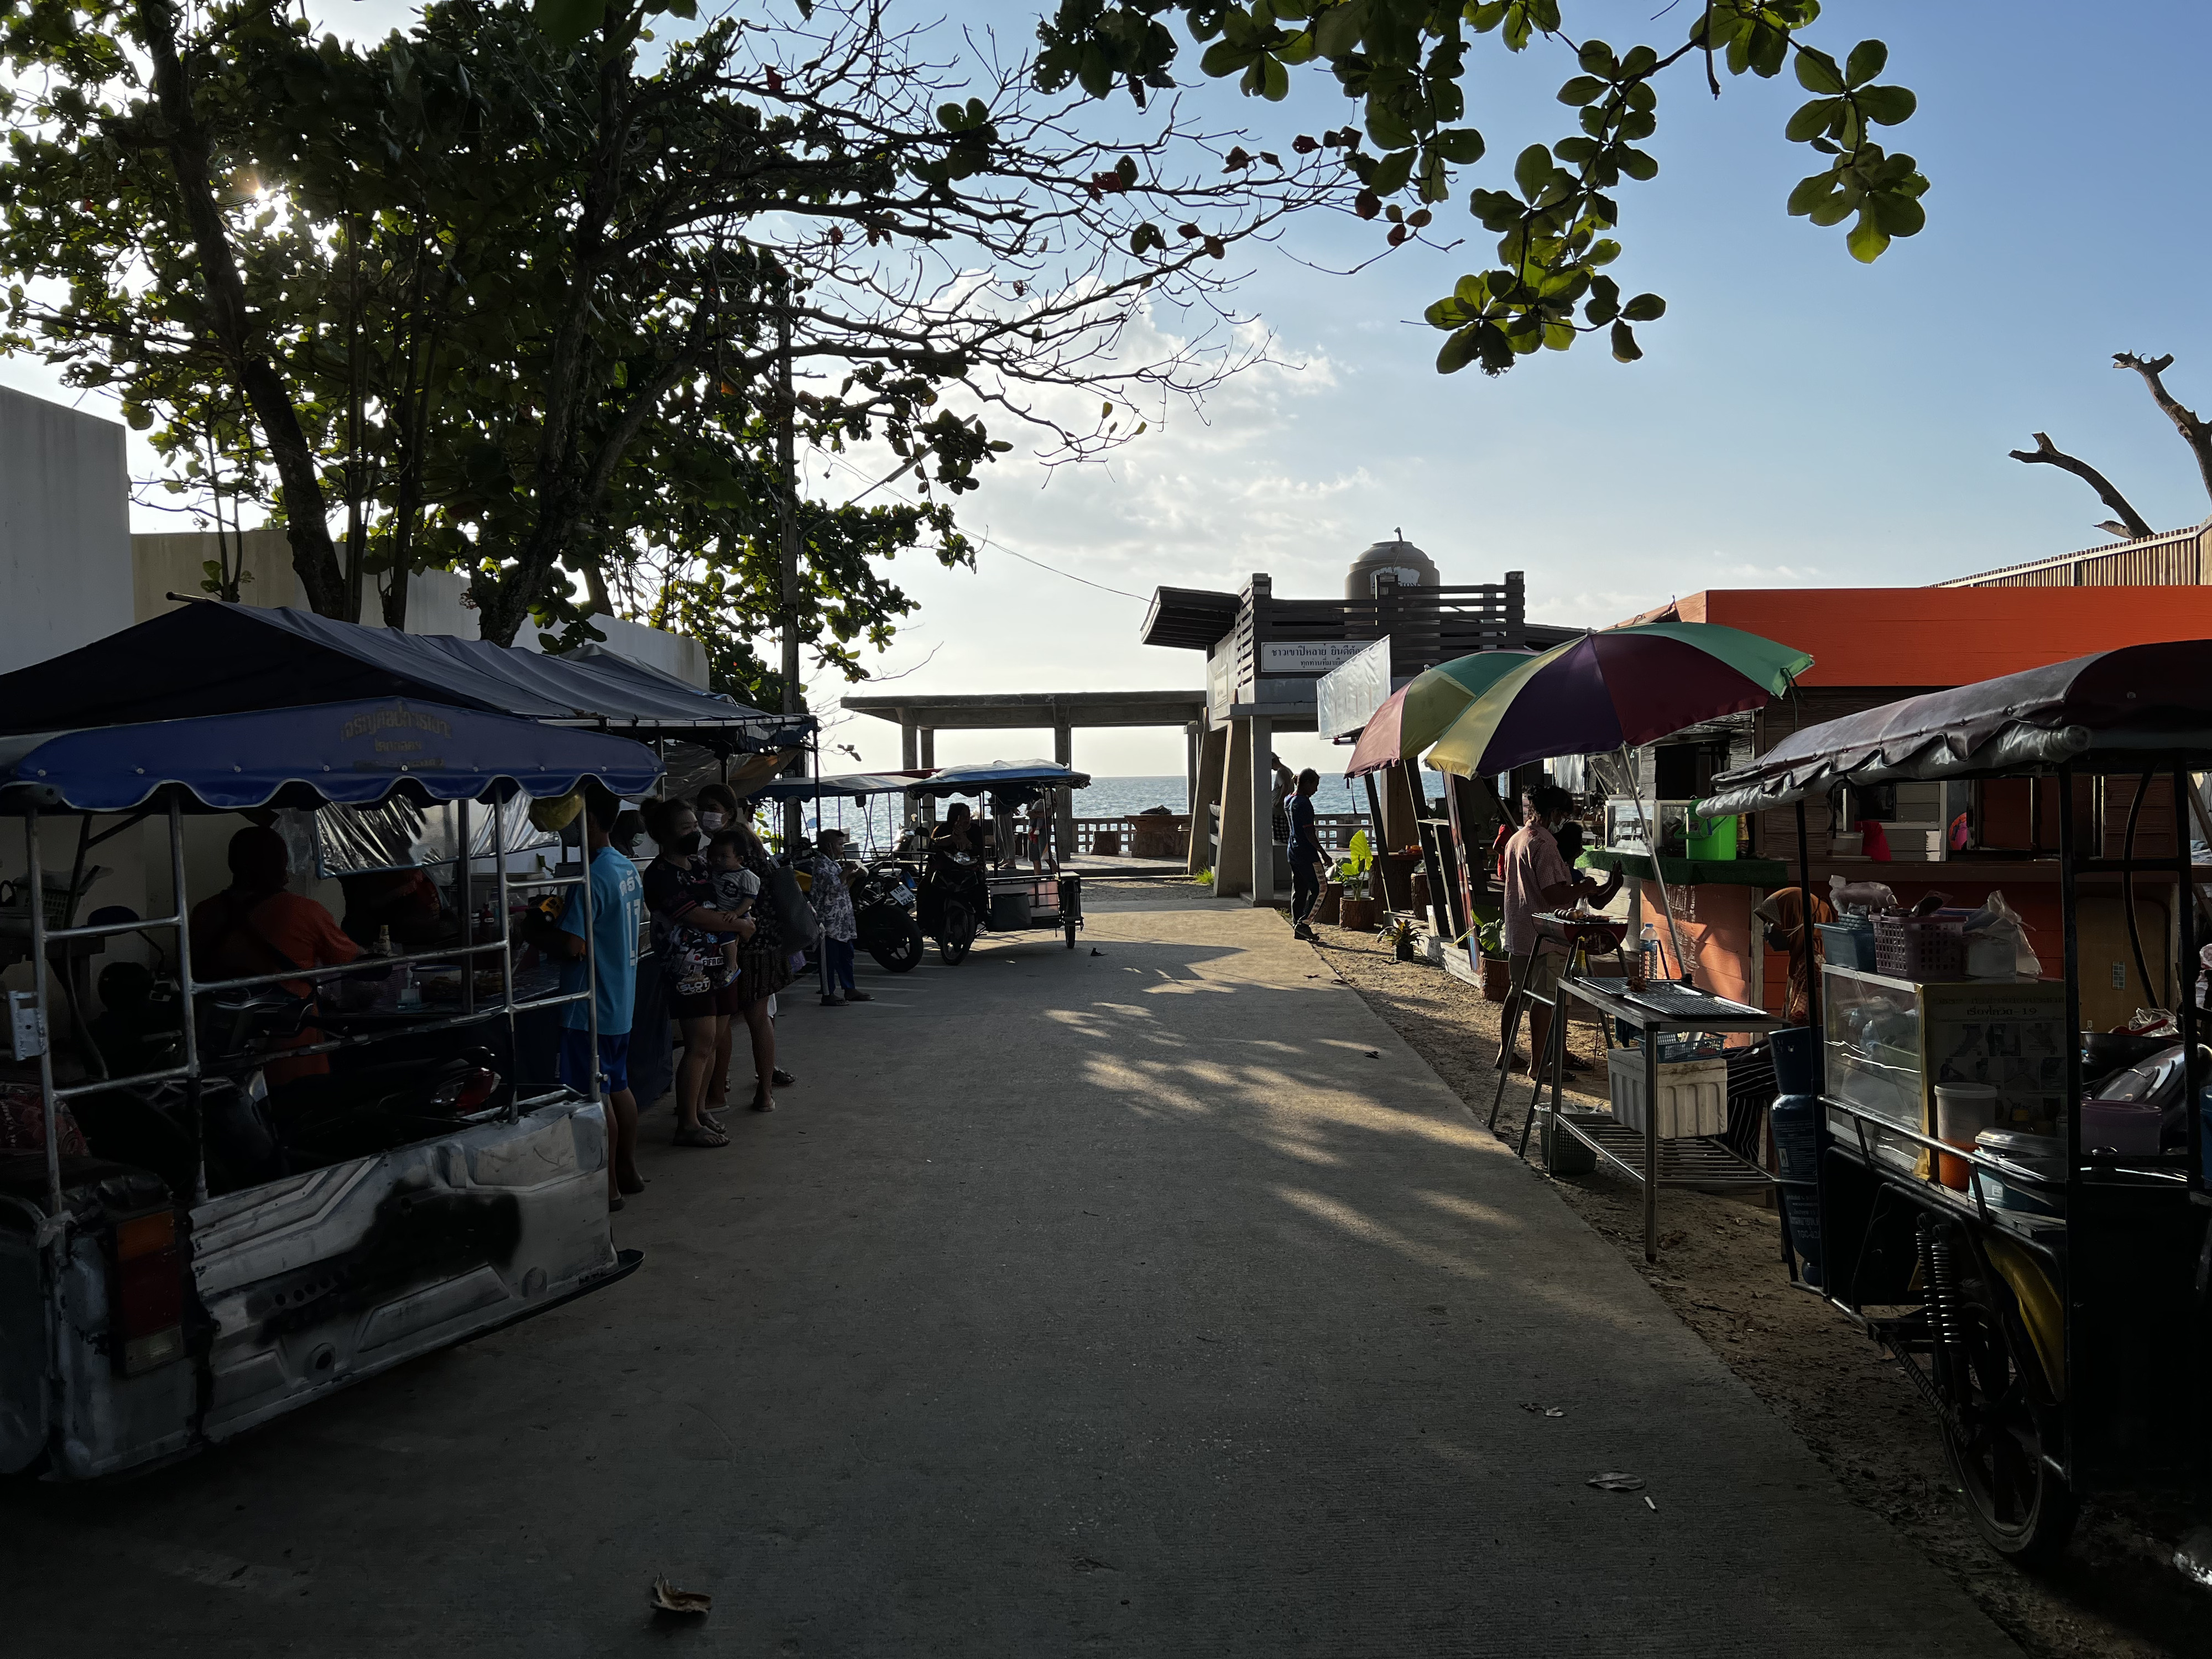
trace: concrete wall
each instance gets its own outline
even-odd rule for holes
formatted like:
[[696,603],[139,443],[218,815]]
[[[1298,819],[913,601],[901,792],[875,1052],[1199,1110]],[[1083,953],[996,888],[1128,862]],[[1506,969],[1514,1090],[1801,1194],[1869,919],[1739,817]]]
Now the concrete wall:
[[[217,557],[217,538],[211,532],[138,534],[129,538],[133,574],[134,621],[144,621],[185,601],[168,599],[170,593],[200,596],[207,562]],[[601,618],[593,623],[615,653],[655,668],[702,689],[708,684],[708,669],[704,647],[698,641],[620,619]],[[458,571],[431,570],[410,577],[406,632],[476,638],[479,631],[476,612],[464,603],[466,579]],[[286,537],[282,529],[257,529],[240,537],[245,569],[252,578],[241,583],[240,602],[255,606],[304,608]],[[536,633],[526,627],[515,641],[518,649],[540,650]]]
[[10,390],[0,389],[0,672],[9,671],[88,643],[131,623],[131,560],[128,521],[128,482],[123,426]]

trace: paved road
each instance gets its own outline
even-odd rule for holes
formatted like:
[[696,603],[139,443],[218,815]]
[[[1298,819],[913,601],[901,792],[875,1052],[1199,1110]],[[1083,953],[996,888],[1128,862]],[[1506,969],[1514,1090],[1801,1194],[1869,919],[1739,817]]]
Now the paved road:
[[[785,1042],[802,1085],[714,1154],[656,1147],[620,1232],[648,1261],[627,1284],[519,1328],[393,1374],[185,1466],[101,1492],[0,1488],[0,1592],[13,1650],[54,1655],[433,1653],[1028,1656],[2000,1655],[2015,1651],[1958,1592],[1835,1490],[1820,1467],[1548,1190],[1474,1125],[1425,1066],[1269,915],[1183,896],[1096,913],[1084,945],[989,944],[962,967],[873,980],[874,1006],[788,1012]],[[674,1631],[649,1623],[646,1587],[659,1571],[717,1598],[705,1622]],[[1584,1485],[1609,1469],[1642,1474],[1657,1506]]]

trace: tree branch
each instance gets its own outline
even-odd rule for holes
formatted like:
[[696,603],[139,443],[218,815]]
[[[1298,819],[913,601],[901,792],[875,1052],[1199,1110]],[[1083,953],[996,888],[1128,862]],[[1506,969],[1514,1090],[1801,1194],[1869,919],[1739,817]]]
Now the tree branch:
[[2208,496],[2212,498],[2212,423],[2208,423],[2178,402],[2162,384],[2162,373],[2175,362],[2172,353],[2148,361],[2126,352],[2114,356],[2114,366],[2133,369],[2142,377],[2160,410],[2167,416],[2195,455]]
[[[2094,465],[2057,450],[2045,433],[2034,433],[2037,449],[2009,451],[2010,458],[2026,464],[2043,464],[2055,465],[2084,480],[2118,516],[2130,538],[2145,538],[2157,533],[2111,482]],[[2100,525],[2100,528],[2114,529],[2111,525]]]

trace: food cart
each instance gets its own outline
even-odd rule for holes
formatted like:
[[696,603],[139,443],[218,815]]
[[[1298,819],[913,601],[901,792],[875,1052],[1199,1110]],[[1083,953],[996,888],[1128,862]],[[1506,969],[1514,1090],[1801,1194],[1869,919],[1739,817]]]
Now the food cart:
[[1790,1218],[1802,1275],[1897,1357],[1937,1415],[1952,1466],[1984,1537],[2000,1553],[2027,1563],[2050,1558],[2064,1544],[2081,1498],[2117,1492],[2204,1497],[2208,1248],[2203,1096],[2208,1066],[2191,995],[2173,997],[2173,1030],[2140,1063],[2141,1042],[2082,1030],[2077,888],[2092,878],[2172,891],[2171,935],[2137,941],[2180,988],[2197,980],[2197,894],[2212,872],[2193,866],[2185,829],[2159,858],[2136,855],[2141,805],[2154,779],[2169,780],[2175,804],[2198,799],[2193,774],[2212,766],[2212,640],[2130,647],[1888,705],[1796,732],[1750,765],[1718,776],[1699,811],[1717,815],[1796,805],[1807,910],[1806,803],[1842,784],[2035,778],[2057,784],[2062,929],[2058,962],[2042,941],[2044,978],[1995,973],[1968,980],[1958,917],[1875,917],[1881,957],[1869,969],[1831,957],[1814,985],[1817,1084],[1799,1135],[1776,1134],[1784,1181],[1804,1180],[1811,1207]]
[[945,768],[907,788],[915,799],[965,795],[985,799],[990,809],[988,818],[997,825],[988,858],[932,849],[923,860],[917,887],[919,921],[923,930],[937,940],[941,958],[949,967],[964,960],[979,932],[1007,933],[1036,930],[1060,932],[1070,951],[1083,924],[1080,875],[1065,866],[1073,849],[1046,845],[1026,871],[1010,859],[1006,824],[1011,812],[1057,790],[1085,788],[1091,778],[1064,765],[1036,760]]
[[[198,983],[192,973],[184,828],[199,815],[368,805],[397,799],[460,807],[489,811],[500,915],[507,909],[503,819],[518,796],[560,797],[593,780],[620,796],[647,793],[659,772],[652,753],[630,740],[413,700],[384,698],[0,738],[0,815],[20,820],[31,894],[45,885],[41,826],[62,817],[79,823],[78,854],[144,823],[166,826],[171,892],[167,915],[80,926],[35,902],[28,914],[35,991],[9,997],[17,1104],[38,1133],[39,1150],[0,1154],[0,1468],[82,1480],[181,1457],[419,1355],[540,1312],[624,1276],[641,1257],[611,1244],[605,1190],[606,1134],[599,1096],[514,1088],[481,1065],[464,1064],[453,1085],[385,1099],[351,1121],[342,1149],[272,1109],[261,1069],[276,1038],[292,1061],[382,1040],[318,1034],[316,1006],[282,988],[361,977],[361,963]],[[179,1013],[176,1060],[131,1076],[106,1075],[95,1045],[66,1055],[39,965],[58,962],[72,941],[139,933],[173,939]],[[409,1042],[478,1025],[489,1009],[513,1021],[533,1006],[581,1000],[596,1038],[595,974],[575,996],[518,1000],[507,938],[473,940],[465,905],[455,942],[374,961],[376,973],[465,962],[459,1009],[428,1008],[404,1029]],[[71,1102],[128,1103],[79,1144]],[[590,884],[574,883],[590,937]]]

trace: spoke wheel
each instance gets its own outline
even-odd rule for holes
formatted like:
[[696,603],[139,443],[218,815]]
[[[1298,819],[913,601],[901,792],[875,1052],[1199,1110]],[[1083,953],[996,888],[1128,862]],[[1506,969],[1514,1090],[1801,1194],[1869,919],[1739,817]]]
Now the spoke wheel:
[[976,926],[973,914],[963,901],[948,898],[944,906],[942,927],[938,940],[940,957],[946,966],[958,965],[966,957],[975,936]]
[[884,916],[876,919],[871,929],[867,947],[871,956],[886,972],[907,973],[920,963],[925,949],[925,939],[920,924],[911,915],[902,912],[896,916]]
[[1971,1279],[1960,1284],[1956,1322],[1958,1340],[1939,1346],[1936,1367],[1937,1389],[1948,1408],[1942,1427],[1949,1460],[1984,1539],[2000,1553],[2026,1566],[2047,1563],[2063,1549],[2075,1519],[2075,1504],[2062,1478],[2045,1463],[2042,1416],[2006,1341],[2002,1315],[1984,1283]]

